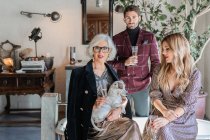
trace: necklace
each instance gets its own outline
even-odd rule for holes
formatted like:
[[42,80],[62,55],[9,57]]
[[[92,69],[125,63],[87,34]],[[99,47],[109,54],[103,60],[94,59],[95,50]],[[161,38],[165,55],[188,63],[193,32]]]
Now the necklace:
[[100,77],[102,76],[102,75],[106,69],[105,65],[103,64],[95,65],[97,64],[93,63],[93,70],[94,74]]

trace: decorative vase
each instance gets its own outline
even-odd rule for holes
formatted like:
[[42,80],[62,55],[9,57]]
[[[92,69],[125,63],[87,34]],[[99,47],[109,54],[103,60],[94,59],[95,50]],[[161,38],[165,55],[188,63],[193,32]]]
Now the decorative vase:
[[198,99],[196,105],[196,118],[199,119],[204,119],[206,106],[206,101],[207,93],[202,91],[201,90],[198,96]]
[[54,57],[45,57],[44,59],[45,65],[47,69],[47,70],[52,69],[53,64],[54,60],[53,62]]

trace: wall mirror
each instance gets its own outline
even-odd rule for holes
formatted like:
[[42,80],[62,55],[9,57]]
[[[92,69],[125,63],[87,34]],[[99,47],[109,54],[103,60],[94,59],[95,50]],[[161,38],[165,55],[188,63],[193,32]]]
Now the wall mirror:
[[84,44],[88,44],[95,35],[99,33],[104,33],[110,35],[112,38],[113,32],[113,1],[115,0],[81,0],[82,8],[82,43]]

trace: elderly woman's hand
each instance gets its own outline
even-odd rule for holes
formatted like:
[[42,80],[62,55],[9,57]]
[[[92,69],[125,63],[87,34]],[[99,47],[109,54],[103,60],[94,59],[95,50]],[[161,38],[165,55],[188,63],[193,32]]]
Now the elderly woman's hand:
[[121,107],[117,107],[119,108],[112,109],[109,113],[107,117],[107,121],[115,121],[113,120],[119,119],[120,115],[121,115],[122,109]]
[[98,97],[95,102],[94,107],[93,105],[93,109],[101,107],[105,102],[106,101],[106,97]]

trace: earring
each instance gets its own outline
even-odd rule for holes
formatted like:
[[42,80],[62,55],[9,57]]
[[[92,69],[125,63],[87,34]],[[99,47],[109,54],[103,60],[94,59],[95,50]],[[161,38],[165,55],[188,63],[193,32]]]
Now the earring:
[[106,60],[106,62],[109,58],[110,54],[109,52]]

